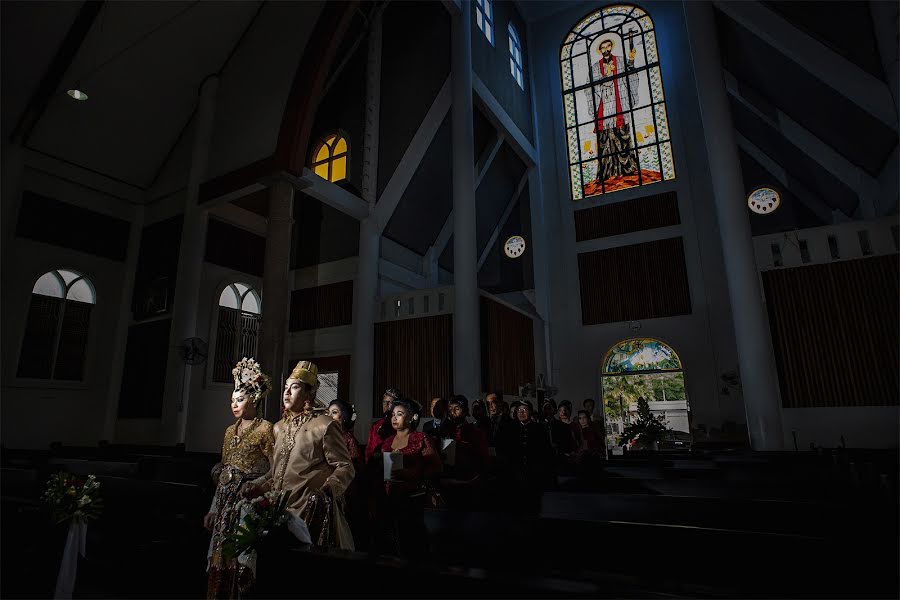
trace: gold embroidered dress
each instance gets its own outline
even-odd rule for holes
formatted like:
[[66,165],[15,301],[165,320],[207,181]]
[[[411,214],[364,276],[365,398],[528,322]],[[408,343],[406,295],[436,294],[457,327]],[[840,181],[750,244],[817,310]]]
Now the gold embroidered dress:
[[225,430],[222,454],[222,467],[210,511],[216,514],[208,555],[208,569],[209,573],[208,598],[233,598],[238,596],[238,565],[234,559],[226,560],[222,547],[226,535],[234,531],[239,519],[235,506],[240,499],[239,493],[243,485],[259,477],[268,471],[274,445],[273,427],[271,423],[257,417],[247,429],[237,436],[240,420]]

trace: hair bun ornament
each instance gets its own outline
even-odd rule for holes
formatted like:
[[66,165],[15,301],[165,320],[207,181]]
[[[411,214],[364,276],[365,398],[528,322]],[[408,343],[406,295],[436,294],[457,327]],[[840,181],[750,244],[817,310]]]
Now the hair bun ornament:
[[419,416],[416,412],[416,414],[413,414],[412,419],[414,421],[415,421],[419,420]]
[[243,357],[232,370],[235,384],[235,389],[245,392],[257,403],[271,391],[272,387],[271,380],[267,375],[262,372],[261,367],[258,362],[251,358]]

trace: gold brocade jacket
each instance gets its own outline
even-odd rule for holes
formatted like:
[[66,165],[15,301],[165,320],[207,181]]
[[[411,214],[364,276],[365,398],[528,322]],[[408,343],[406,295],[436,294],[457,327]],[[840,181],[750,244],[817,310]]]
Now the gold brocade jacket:
[[343,438],[341,425],[323,413],[309,417],[299,416],[280,420],[274,427],[275,446],[269,470],[259,481],[264,492],[272,490],[289,492],[288,511],[301,519],[310,496],[327,484],[335,498],[340,498],[353,480],[355,473],[350,455]]

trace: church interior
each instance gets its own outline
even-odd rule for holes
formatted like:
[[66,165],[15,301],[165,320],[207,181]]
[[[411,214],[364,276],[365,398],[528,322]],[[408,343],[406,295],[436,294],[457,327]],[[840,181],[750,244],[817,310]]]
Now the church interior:
[[[899,6],[896,1],[668,0],[421,0],[3,1],[0,5],[2,80],[2,287],[0,595],[10,598],[380,597],[877,598],[900,597],[900,307]],[[299,497],[249,541],[235,533],[268,505]],[[252,435],[267,436],[261,471],[229,462]],[[246,546],[218,564],[217,540]],[[285,484],[301,461],[313,475]]]

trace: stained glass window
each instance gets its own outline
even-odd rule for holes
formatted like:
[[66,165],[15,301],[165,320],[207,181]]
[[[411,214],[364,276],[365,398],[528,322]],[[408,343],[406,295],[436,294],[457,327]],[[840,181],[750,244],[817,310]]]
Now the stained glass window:
[[475,5],[475,14],[477,27],[482,31],[489,42],[494,46],[494,20],[492,0],[476,0]]
[[315,174],[328,181],[335,182],[346,179],[348,170],[347,162],[349,157],[349,148],[346,138],[339,134],[329,134],[318,144],[313,155],[312,167]]
[[658,340],[649,338],[631,338],[615,344],[604,357],[602,373],[603,415],[606,424],[607,448],[618,448],[623,442],[621,435],[627,427],[640,419],[640,405],[645,401],[652,416],[663,421],[668,430],[659,443],[660,447],[676,448],[689,446],[691,441],[690,408],[685,387],[683,366],[676,352],[668,345]]
[[510,60],[510,68],[511,74],[518,84],[520,88],[524,89],[522,48],[519,36],[513,24],[509,22],[508,29]]
[[584,198],[675,178],[675,173],[654,26],[649,16],[641,9],[631,5],[611,5],[583,18],[570,32],[561,46],[561,73],[568,152],[569,172],[573,201]]

